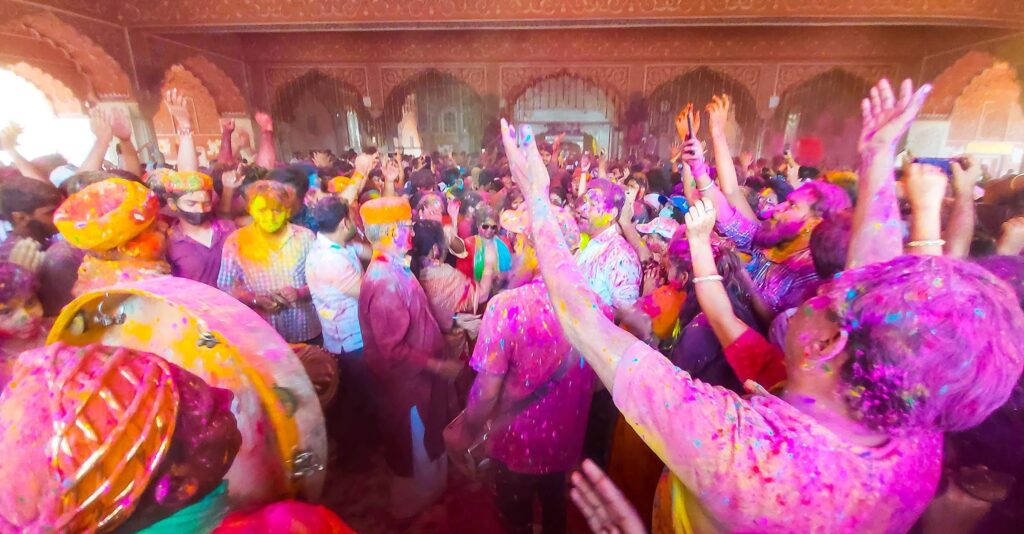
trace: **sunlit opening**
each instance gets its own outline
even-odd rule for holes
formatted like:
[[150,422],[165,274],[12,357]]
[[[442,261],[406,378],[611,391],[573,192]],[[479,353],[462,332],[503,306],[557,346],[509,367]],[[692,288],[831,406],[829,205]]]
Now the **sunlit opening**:
[[[0,100],[0,128],[12,123],[19,125],[24,130],[19,139],[18,151],[28,159],[55,153],[61,154],[70,162],[78,164],[85,158],[94,141],[87,118],[83,116],[56,116],[45,94],[33,84],[9,70],[0,69],[0,92],[3,96]],[[6,152],[0,152],[0,163],[11,164],[11,158]]]

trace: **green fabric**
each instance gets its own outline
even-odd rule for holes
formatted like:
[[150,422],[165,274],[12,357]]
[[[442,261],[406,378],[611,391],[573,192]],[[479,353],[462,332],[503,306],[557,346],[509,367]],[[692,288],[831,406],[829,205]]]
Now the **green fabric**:
[[227,483],[225,480],[215,489],[198,502],[182,509],[170,516],[138,532],[141,534],[207,534],[213,531],[222,521],[228,512],[227,489]]
[[[474,250],[474,277],[475,281],[481,281],[485,264],[485,246],[482,238],[476,235]],[[509,271],[511,268],[511,253],[502,239],[495,237],[496,248],[498,259],[498,270],[502,273]]]

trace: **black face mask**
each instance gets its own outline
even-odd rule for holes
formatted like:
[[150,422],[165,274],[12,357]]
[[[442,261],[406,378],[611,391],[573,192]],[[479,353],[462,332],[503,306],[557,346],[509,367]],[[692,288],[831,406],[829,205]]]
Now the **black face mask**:
[[211,220],[213,215],[213,212],[193,212],[177,211],[177,216],[185,222],[194,225],[201,225]]

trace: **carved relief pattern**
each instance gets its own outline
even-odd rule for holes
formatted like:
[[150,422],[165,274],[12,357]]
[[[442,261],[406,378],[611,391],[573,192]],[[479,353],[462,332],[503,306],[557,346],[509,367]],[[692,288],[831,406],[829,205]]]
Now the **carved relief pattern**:
[[36,87],[45,94],[56,115],[83,115],[83,109],[80,101],[64,83],[38,68],[23,62],[20,62],[9,67],[12,72],[32,83]]
[[483,95],[486,91],[485,86],[485,70],[483,66],[473,67],[462,67],[437,66],[433,67],[381,67],[381,74],[382,89],[385,101],[394,89],[424,73],[433,70],[448,74],[465,83],[479,95]]
[[183,65],[201,79],[215,100],[220,113],[244,113],[248,107],[240,90],[231,78],[207,58],[197,55],[182,61]]
[[529,87],[542,80],[566,74],[589,81],[608,92],[610,97],[620,105],[623,101],[623,96],[628,93],[627,86],[629,74],[629,66],[519,66],[517,67],[501,67],[501,96],[509,107]]
[[861,64],[782,64],[780,68],[775,93],[780,96],[792,88],[819,75],[834,69],[845,71],[872,83],[883,77],[891,77],[897,72],[897,67],[893,65]]
[[662,85],[669,82],[678,77],[703,67],[735,80],[746,88],[752,97],[756,95],[760,77],[760,67],[756,65],[718,64],[682,64],[678,65],[650,65],[645,68],[644,95],[649,96]]
[[58,49],[75,64],[80,73],[87,79],[92,89],[100,99],[129,98],[131,85],[128,76],[119,63],[100,46],[73,27],[59,19],[49,11],[36,14],[24,16],[16,22],[34,37]]
[[995,63],[996,59],[988,53],[976,51],[971,51],[960,58],[933,80],[933,91],[929,96],[922,109],[922,115],[935,116],[947,116],[952,113],[957,99],[972,81]]
[[308,73],[315,70],[350,85],[364,97],[367,93],[367,81],[366,70],[361,67],[310,67],[269,67],[264,70],[265,87],[268,95],[274,95],[284,85],[295,80]]
[[[740,20],[761,17],[798,17],[804,19],[904,20],[909,18],[942,20],[959,19],[986,20],[1003,22],[1024,21],[1018,0],[964,1],[960,0],[842,0],[827,2],[815,0],[727,0],[723,1],[627,0],[611,2],[604,0],[564,0],[560,2],[539,2],[535,0],[410,0],[399,4],[391,0],[339,0],[328,2],[313,0],[153,0],[146,2],[124,2],[119,13],[130,22],[159,24],[218,23],[264,23],[302,21],[321,24],[344,22],[362,23],[394,21],[398,9],[403,20],[423,22],[482,20],[522,20],[583,19],[620,21],[629,18]],[[89,0],[60,0],[64,3],[84,4]]]

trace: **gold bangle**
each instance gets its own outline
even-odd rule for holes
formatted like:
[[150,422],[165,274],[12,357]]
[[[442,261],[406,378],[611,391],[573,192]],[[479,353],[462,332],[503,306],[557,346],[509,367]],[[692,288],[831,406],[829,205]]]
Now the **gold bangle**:
[[933,239],[931,240],[921,240],[911,241],[906,244],[906,247],[911,248],[927,247],[936,246],[944,246],[946,242],[944,239]]

